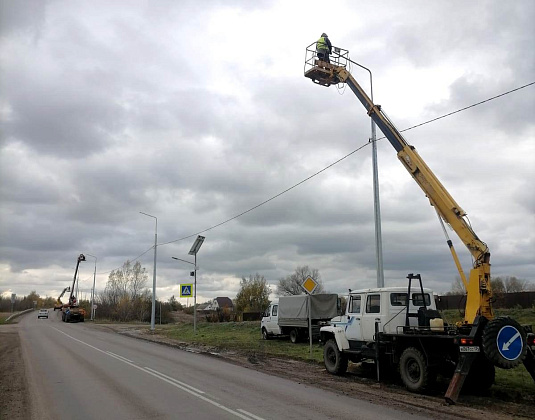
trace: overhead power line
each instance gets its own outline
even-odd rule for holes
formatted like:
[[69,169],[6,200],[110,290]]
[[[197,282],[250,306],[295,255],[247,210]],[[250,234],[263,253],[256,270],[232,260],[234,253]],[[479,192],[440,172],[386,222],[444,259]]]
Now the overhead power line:
[[[369,142],[364,144],[320,170],[281,192],[246,210],[232,217],[210,227],[174,240],[157,244],[157,246],[162,246],[177,242],[194,237],[202,233],[212,230],[251,212],[283,195],[322,173],[341,162],[370,144]],[[533,85],[535,85],[535,81],[524,85],[484,100],[443,115],[404,129],[400,130],[400,132],[405,132],[439,120],[467,110],[507,95]],[[152,249],[155,247],[153,246],[131,261],[136,261]],[[114,270],[104,272],[98,274],[107,274]],[[377,141],[385,139],[386,137],[377,138]]]
[[[181,241],[193,237],[211,230],[223,225],[244,215],[264,205],[288,192],[329,169],[370,144],[371,143],[367,143],[352,151],[339,159],[313,174],[283,191],[260,203],[224,221],[205,229],[178,239],[158,244],[158,246],[161,246]],[[471,105],[432,119],[410,127],[400,130],[400,132],[405,132],[413,129],[447,117],[499,98],[535,84],[535,81],[487,99]],[[377,139],[377,141],[387,138],[385,136]]]
[[315,173],[306,178],[283,191],[239,214],[232,217],[222,222],[205,229],[196,233],[171,241],[158,244],[158,246],[166,245],[172,243],[187,239],[208,231],[218,227],[242,216],[258,208],[279,197],[311,179],[335,165],[367,146],[370,143],[367,143],[349,153],[326,167]]

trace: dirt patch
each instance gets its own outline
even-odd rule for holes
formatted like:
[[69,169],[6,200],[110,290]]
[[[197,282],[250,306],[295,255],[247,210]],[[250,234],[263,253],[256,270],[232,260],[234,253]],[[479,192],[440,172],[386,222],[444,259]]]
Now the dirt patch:
[[274,357],[261,353],[242,353],[235,351],[228,351],[212,347],[194,345],[165,337],[151,332],[146,326],[132,327],[121,325],[107,325],[106,327],[124,335],[186,350],[222,358],[232,363],[251,369],[292,380],[299,383],[310,384],[316,387],[344,395],[356,397],[381,405],[393,407],[402,411],[421,414],[437,419],[457,419],[461,418],[494,420],[495,419],[532,418],[535,407],[535,400],[518,402],[497,400],[490,394],[483,396],[461,396],[457,404],[453,406],[446,404],[443,397],[448,384],[444,381],[433,394],[426,395],[413,394],[406,391],[404,387],[394,381],[378,384],[375,379],[374,366],[352,365],[346,375],[340,377],[328,374],[322,364]]
[[0,331],[0,418],[15,420],[16,419],[26,420],[31,418],[29,407],[29,394],[24,365],[20,341],[16,325],[2,325]]

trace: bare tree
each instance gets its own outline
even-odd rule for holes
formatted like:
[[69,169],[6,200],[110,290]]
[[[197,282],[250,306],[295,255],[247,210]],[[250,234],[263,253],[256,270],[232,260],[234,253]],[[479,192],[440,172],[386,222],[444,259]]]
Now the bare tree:
[[452,291],[447,294],[454,295],[464,295],[466,292],[464,285],[460,277],[461,276],[456,276],[452,282],[451,290]]
[[502,278],[500,277],[494,277],[496,278],[491,278],[491,284],[492,292],[497,294],[504,293],[506,291],[504,282]]
[[145,270],[138,261],[133,266],[130,261],[126,261],[121,268],[112,271],[109,275],[107,283],[104,291],[100,297],[100,302],[104,309],[107,309],[109,317],[124,321],[135,319],[143,321],[147,313],[147,301],[150,300],[150,294],[146,288],[148,276]]
[[301,285],[309,276],[318,283],[318,286],[314,292],[314,294],[324,293],[325,292],[321,277],[318,269],[310,269],[308,265],[297,267],[294,273],[278,280],[277,293],[279,296],[290,295],[297,295],[305,293]]
[[518,278],[514,276],[506,277],[504,282],[506,291],[508,293],[513,293],[526,291],[528,284],[529,283],[525,280],[519,279]]

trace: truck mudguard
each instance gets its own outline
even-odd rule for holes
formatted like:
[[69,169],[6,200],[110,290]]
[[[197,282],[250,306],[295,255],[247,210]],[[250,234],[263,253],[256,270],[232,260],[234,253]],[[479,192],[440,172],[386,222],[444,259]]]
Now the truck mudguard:
[[338,326],[334,326],[328,325],[330,326],[325,326],[321,328],[321,334],[323,338],[324,333],[328,335],[333,335],[336,341],[339,350],[341,351],[350,349],[349,342],[346,337],[345,332],[345,328]]

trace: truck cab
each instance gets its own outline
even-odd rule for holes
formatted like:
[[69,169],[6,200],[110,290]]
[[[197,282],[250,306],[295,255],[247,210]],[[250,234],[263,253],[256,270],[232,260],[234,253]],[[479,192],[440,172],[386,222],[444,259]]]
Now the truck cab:
[[[423,312],[420,308],[425,307],[427,312],[432,313],[436,308],[432,290],[423,288],[423,299],[421,290],[411,291],[408,297],[407,287],[389,287],[387,288],[375,288],[350,291],[348,295],[345,314],[332,319],[329,325],[321,328],[322,341],[334,335],[340,349],[359,348],[363,343],[373,341],[375,337],[376,324],[379,332],[392,334],[399,333],[405,326],[416,327],[420,324],[427,324],[425,318],[419,322]],[[407,307],[409,312],[407,317]]]
[[261,324],[261,329],[263,338],[266,339],[271,336],[277,336],[282,334],[281,329],[278,324],[278,308],[279,304],[278,300],[274,300],[269,306],[264,313],[262,317]]

